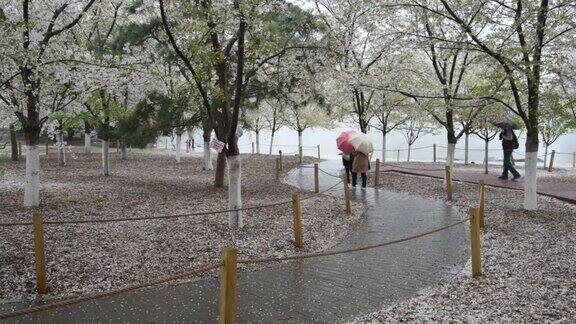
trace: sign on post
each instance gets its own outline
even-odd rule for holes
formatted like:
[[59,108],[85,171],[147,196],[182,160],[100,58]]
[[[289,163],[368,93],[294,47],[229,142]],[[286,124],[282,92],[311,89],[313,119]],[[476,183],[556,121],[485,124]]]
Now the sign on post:
[[225,143],[220,141],[216,138],[213,138],[210,144],[210,147],[215,150],[219,153],[221,153],[224,148],[225,144]]

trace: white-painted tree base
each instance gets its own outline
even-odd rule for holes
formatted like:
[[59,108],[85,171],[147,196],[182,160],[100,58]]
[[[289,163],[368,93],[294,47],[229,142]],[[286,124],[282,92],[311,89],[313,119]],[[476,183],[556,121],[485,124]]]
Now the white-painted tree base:
[[210,147],[210,142],[208,142],[204,141],[204,150],[203,157],[204,165],[203,169],[207,171],[211,171],[214,170],[211,154]]
[[179,134],[177,134],[176,141],[176,149],[175,154],[176,162],[179,163],[181,162],[181,137],[183,137]]
[[57,135],[58,158],[58,163],[60,166],[64,166],[66,163],[65,151],[65,147],[63,141],[63,136],[62,132],[59,132]]
[[538,210],[537,189],[537,156],[538,152],[525,152],[525,164],[524,187],[524,209],[529,210]]
[[38,146],[34,145],[30,146],[25,146],[26,163],[25,174],[24,207],[35,207],[39,206],[39,200],[40,180],[39,176],[40,170],[40,166],[39,153]]
[[465,165],[468,165],[469,161],[469,134],[465,134],[465,156],[464,161]]
[[[229,208],[230,210],[242,208],[241,185],[241,159],[239,155],[227,157],[228,172],[229,186],[228,190],[229,192]],[[243,223],[243,216],[241,211],[233,211],[229,213],[229,228],[242,228],[244,224]]]
[[102,175],[107,176],[109,175],[109,141],[102,141]]
[[381,161],[382,163],[386,162],[386,158],[387,142],[387,134],[384,132],[382,132],[382,154]]
[[[456,144],[450,143],[448,143],[447,146],[446,166],[449,166],[451,174],[453,174],[454,160],[455,148]],[[446,179],[444,179],[444,184],[446,184]]]
[[276,134],[272,133],[271,135],[270,144],[269,151],[269,155],[272,155],[273,151],[274,135]]
[[87,154],[91,154],[91,138],[89,133],[85,133],[84,136],[84,153]]
[[488,154],[489,146],[489,142],[487,141],[485,141],[484,154],[484,173],[487,174],[488,174],[488,164],[489,152]]
[[446,165],[450,167],[450,171],[451,170],[453,169],[454,161],[455,150],[456,144],[452,143],[448,143],[447,148]]

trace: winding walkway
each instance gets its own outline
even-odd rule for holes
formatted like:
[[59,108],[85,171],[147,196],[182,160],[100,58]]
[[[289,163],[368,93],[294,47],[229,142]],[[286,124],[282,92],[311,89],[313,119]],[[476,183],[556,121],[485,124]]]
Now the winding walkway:
[[[447,279],[460,270],[468,258],[467,226],[463,224],[417,239],[390,246],[359,252],[289,262],[254,271],[238,272],[238,292],[237,319],[239,323],[331,323],[350,320],[360,315],[376,311],[399,300],[411,297],[424,288]],[[113,296],[12,319],[8,322],[45,323],[127,322],[138,323],[217,323],[219,284],[218,277],[187,283],[168,285]],[[366,203],[367,210],[355,230],[333,249],[337,250],[368,245],[402,238],[451,224],[460,219],[455,209],[441,202],[373,188],[362,190],[357,188],[352,191],[352,199]],[[312,169],[303,168],[291,171],[285,179],[290,184],[307,189],[312,187]],[[328,188],[340,180],[325,174],[320,174],[321,188]],[[321,163],[321,168],[335,174],[340,167],[338,161],[326,161]],[[342,195],[341,189],[332,191],[336,195]]]

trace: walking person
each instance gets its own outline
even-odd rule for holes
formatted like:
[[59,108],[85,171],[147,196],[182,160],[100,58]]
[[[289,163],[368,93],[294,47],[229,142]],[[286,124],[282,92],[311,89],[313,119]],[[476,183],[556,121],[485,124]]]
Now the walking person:
[[503,161],[503,172],[499,179],[506,180],[508,179],[508,172],[512,173],[513,177],[512,180],[520,179],[520,174],[514,167],[512,163],[512,158],[513,150],[519,147],[518,139],[512,129],[509,127],[503,130],[500,134],[499,137],[502,142],[503,154],[504,154]]
[[352,167],[354,159],[354,156],[351,154],[342,154],[342,160],[346,175],[347,182],[350,183],[350,174],[352,171]]
[[354,158],[353,157],[352,170],[352,186],[355,187],[357,183],[357,174],[360,173],[362,181],[362,189],[366,188],[367,182],[367,173],[369,169],[369,159],[367,155],[363,153],[355,150],[352,154]]

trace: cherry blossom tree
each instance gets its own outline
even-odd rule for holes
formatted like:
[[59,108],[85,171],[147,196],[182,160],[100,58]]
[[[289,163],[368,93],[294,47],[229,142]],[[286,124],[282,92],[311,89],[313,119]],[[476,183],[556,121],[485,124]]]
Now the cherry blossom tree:
[[[35,2],[28,0],[24,0],[17,4],[12,1],[1,1],[0,5],[3,40],[5,47],[2,54],[4,62],[8,65],[3,67],[0,83],[0,91],[4,102],[10,105],[22,126],[26,141],[26,180],[24,194],[24,205],[29,207],[38,206],[40,202],[40,164],[38,146],[42,129],[49,116],[43,104],[42,91],[53,82],[59,83],[66,82],[63,78],[67,71],[61,64],[62,58],[73,57],[73,52],[66,42],[70,40],[71,32],[76,28],[86,13],[94,4],[96,0],[78,1],[65,1]],[[15,89],[20,95],[12,95]]]
[[303,31],[298,24],[281,24],[282,15],[290,15],[301,10],[293,5],[278,3],[271,1],[221,1],[203,0],[196,3],[186,3],[172,2],[168,8],[164,1],[160,0],[160,12],[164,28],[174,52],[180,59],[190,79],[201,95],[208,122],[213,128],[218,140],[226,145],[218,157],[215,175],[215,186],[223,186],[226,161],[228,165],[229,193],[229,208],[234,211],[229,214],[229,225],[233,228],[243,226],[242,214],[238,209],[242,207],[241,194],[241,165],[236,135],[244,99],[244,94],[251,80],[261,68],[293,48],[299,48],[304,45],[291,42],[294,35]]
[[[525,148],[525,154],[524,209],[533,210],[538,209],[537,196],[537,159],[539,144],[539,127],[540,123],[539,112],[542,77],[547,67],[547,57],[553,53],[559,56],[560,50],[574,34],[575,28],[573,23],[576,17],[576,10],[571,1],[562,0],[556,1],[545,0],[537,1],[490,1],[484,2],[439,0],[423,3],[411,1],[411,5],[424,9],[431,15],[445,18],[453,28],[457,28],[466,33],[466,38],[458,41],[473,47],[491,57],[501,68],[513,99],[512,103],[502,102],[508,109],[521,118],[525,125],[527,133]],[[442,39],[447,42],[454,42],[454,39]]]

